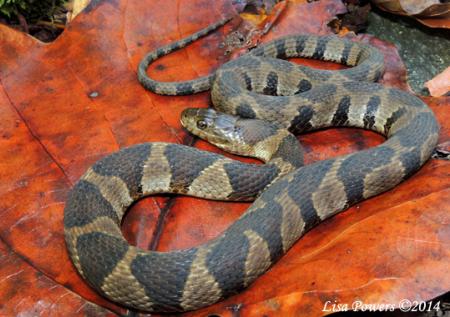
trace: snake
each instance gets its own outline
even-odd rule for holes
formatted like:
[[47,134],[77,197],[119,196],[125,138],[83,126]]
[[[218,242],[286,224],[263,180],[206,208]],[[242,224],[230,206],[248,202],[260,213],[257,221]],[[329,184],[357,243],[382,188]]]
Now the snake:
[[[415,173],[429,158],[438,141],[439,126],[431,109],[419,98],[404,91],[376,83],[384,71],[383,55],[373,46],[335,36],[292,35],[270,41],[223,65],[209,75],[185,82],[159,82],[149,77],[145,71],[152,62],[208,34],[228,21],[224,19],[188,37],[157,49],[146,55],[138,66],[138,79],[145,88],[157,94],[172,95],[187,95],[210,89],[214,108],[189,108],[184,110],[181,117],[182,124],[187,130],[221,148],[236,154],[255,157],[266,164],[250,164],[184,145],[160,142],[143,143],[120,149],[94,163],[74,185],[67,198],[64,214],[65,239],[70,257],[76,269],[92,288],[113,302],[138,310],[152,312],[178,312],[194,310],[213,304],[246,288],[283,256],[300,237],[323,221],[359,202],[391,189]],[[253,201],[249,208],[220,235],[198,246],[166,252],[141,249],[128,243],[121,233],[120,224],[127,210],[135,201],[147,196],[162,193],[172,193],[216,200]],[[302,148],[294,135],[330,127],[353,127],[367,129],[383,135],[386,139],[380,145],[353,153],[304,165]],[[336,62],[349,66],[339,70],[314,69],[286,61],[291,57],[302,57]]]

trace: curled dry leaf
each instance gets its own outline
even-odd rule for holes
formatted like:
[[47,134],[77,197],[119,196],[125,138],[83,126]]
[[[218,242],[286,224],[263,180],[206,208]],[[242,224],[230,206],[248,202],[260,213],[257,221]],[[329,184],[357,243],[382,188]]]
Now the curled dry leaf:
[[357,33],[367,28],[368,22],[368,16],[371,9],[370,3],[363,6],[359,6],[351,3],[347,5],[348,12],[344,14],[339,15],[328,24],[329,27],[332,28],[335,33],[342,36],[350,32]]
[[396,14],[410,16],[415,18],[420,22],[430,27],[443,28],[450,28],[450,3],[444,3],[439,0],[372,0],[373,3],[383,10]]
[[262,38],[272,27],[276,22],[281,14],[286,9],[288,1],[281,1],[272,6],[270,12],[266,12],[264,8],[260,9],[259,14],[241,13],[242,22],[239,27],[239,29],[227,35],[224,42],[226,46],[226,54],[233,52],[231,58],[235,58],[246,53],[250,49],[256,47],[260,42]]
[[225,54],[228,55],[232,53],[231,58],[235,58],[246,53],[250,49],[258,45],[262,38],[271,28],[276,22],[278,18],[285,9],[288,1],[286,0],[281,1],[271,0],[262,1],[262,0],[248,1],[244,0],[234,2],[234,9],[238,12],[240,12],[239,26],[233,29],[235,30],[226,35],[223,45],[225,48]]
[[90,2],[92,0],[73,0],[69,2],[69,4],[71,8],[70,13],[68,17],[68,22],[72,21]]
[[450,91],[450,67],[448,67],[448,68],[438,75],[431,80],[425,83],[425,87],[427,87],[431,95],[437,97],[442,96],[449,93]]

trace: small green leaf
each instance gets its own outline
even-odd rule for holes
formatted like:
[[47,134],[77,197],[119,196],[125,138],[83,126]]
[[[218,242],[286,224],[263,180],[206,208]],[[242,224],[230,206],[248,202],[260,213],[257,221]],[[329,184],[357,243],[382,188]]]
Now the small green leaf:
[[10,11],[5,8],[1,7],[3,8],[0,8],[0,12],[5,15],[9,18],[10,18]]

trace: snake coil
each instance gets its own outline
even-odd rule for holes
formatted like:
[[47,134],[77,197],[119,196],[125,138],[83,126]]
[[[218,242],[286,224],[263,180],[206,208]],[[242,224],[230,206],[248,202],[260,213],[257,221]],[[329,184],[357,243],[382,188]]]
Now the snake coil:
[[[438,126],[432,111],[419,99],[405,92],[370,82],[379,79],[383,70],[383,57],[375,48],[332,36],[299,35],[278,39],[256,48],[248,54],[224,65],[212,75],[186,82],[162,83],[148,77],[145,70],[152,61],[205,35],[226,22],[222,20],[190,37],[151,52],[142,61],[138,70],[139,81],[147,88],[157,93],[178,95],[189,94],[211,88],[211,96],[217,110],[221,111],[190,109],[183,113],[183,124],[190,130],[224,148],[228,147],[223,138],[228,136],[233,139],[232,151],[257,157],[265,161],[264,165],[243,164],[220,155],[177,144],[161,143],[144,143],[125,148],[100,160],[87,170],[71,191],[65,209],[64,223],[66,243],[72,260],[79,273],[96,290],[111,300],[126,306],[145,311],[171,312],[193,310],[216,302],[245,288],[268,269],[307,231],[324,220],[360,201],[389,190],[418,170],[429,158],[437,142]],[[157,193],[175,193],[218,200],[250,200],[258,197],[248,210],[220,236],[197,247],[169,252],[146,251],[130,245],[121,234],[120,224],[126,210],[137,199]],[[290,132],[299,133],[330,127],[362,127],[380,133],[388,139],[381,145],[355,153],[303,166],[300,147]],[[296,56],[336,61],[353,67],[337,71],[315,70],[279,59]],[[271,122],[265,125],[261,119]]]

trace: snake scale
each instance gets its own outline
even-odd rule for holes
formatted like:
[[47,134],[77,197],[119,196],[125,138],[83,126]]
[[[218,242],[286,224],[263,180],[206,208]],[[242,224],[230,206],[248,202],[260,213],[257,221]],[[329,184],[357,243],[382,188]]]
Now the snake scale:
[[[439,128],[432,111],[418,98],[405,92],[373,83],[383,73],[383,56],[375,48],[333,36],[298,35],[281,38],[255,48],[247,54],[223,65],[214,74],[186,82],[158,82],[148,77],[146,70],[149,64],[160,57],[184,46],[224,24],[228,20],[223,20],[186,38],[150,53],[139,64],[138,77],[144,87],[157,93],[176,95],[190,94],[211,88],[211,97],[216,109],[186,109],[182,115],[182,123],[190,131],[233,153],[252,156],[263,160],[266,164],[247,164],[180,144],[146,143],[125,148],[100,160],[90,167],[73,188],[66,203],[64,221],[66,242],[72,261],[83,278],[96,290],[111,300],[126,306],[145,311],[170,312],[194,310],[211,304],[240,291],[269,269],[304,233],[324,220],[360,201],[389,190],[418,170],[429,158],[437,142]],[[256,200],[240,218],[218,237],[197,247],[169,252],[148,251],[129,245],[120,231],[121,221],[128,207],[137,199],[157,193],[174,193],[219,200]],[[371,130],[386,136],[386,141],[378,146],[351,154],[303,166],[302,149],[292,134],[320,129],[329,127],[357,127]],[[296,56],[326,60],[342,63],[352,67],[336,71],[317,70],[294,64],[282,59]]]

